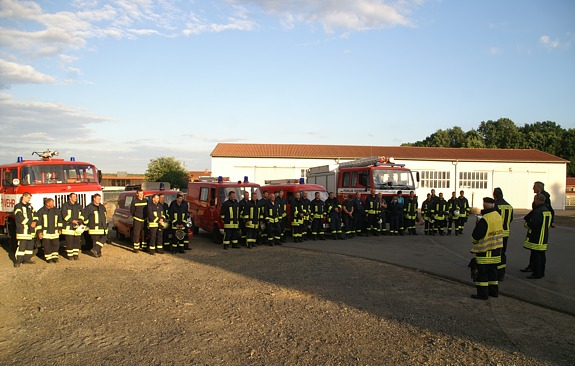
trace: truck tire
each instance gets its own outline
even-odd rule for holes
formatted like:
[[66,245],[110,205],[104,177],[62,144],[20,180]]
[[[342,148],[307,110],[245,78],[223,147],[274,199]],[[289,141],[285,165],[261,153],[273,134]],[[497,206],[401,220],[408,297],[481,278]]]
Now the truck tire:
[[214,225],[213,232],[212,230],[212,235],[213,241],[217,244],[222,244],[223,242],[223,236],[220,232],[218,225]]

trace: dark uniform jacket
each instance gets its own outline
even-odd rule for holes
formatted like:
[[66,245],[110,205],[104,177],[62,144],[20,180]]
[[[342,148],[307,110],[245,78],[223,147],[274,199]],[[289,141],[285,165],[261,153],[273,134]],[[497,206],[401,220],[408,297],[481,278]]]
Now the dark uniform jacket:
[[80,236],[81,234],[75,232],[75,225],[71,223],[73,220],[77,220],[79,224],[83,222],[82,211],[80,206],[78,203],[72,204],[68,201],[62,205],[60,212],[61,217],[63,225],[62,232],[63,235],[67,235]]
[[405,218],[415,220],[417,216],[417,211],[418,207],[417,196],[415,196],[412,198],[408,196],[409,197],[405,198],[404,208]]
[[246,221],[246,227],[254,229],[258,227],[259,223],[260,213],[261,210],[258,206],[258,201],[250,200],[245,203],[244,209],[243,216]]
[[239,228],[239,222],[240,210],[238,201],[235,198],[234,200],[228,199],[222,205],[220,209],[220,215],[224,224],[224,228],[232,229]]
[[380,202],[379,197],[371,195],[368,195],[365,200],[366,212],[369,214],[375,214],[379,213]]
[[160,203],[155,204],[152,202],[147,205],[147,215],[148,227],[152,228],[159,227],[159,225],[160,219],[165,220],[163,205],[159,204]]
[[38,231],[42,232],[43,238],[48,239],[59,239],[59,230],[63,227],[62,222],[60,216],[60,212],[58,208],[54,207],[49,209],[44,205],[37,213],[38,223],[35,229],[38,233]]
[[354,216],[358,215],[359,216],[364,216],[365,214],[365,207],[364,203],[360,198],[356,197],[354,197],[352,201],[353,201],[354,207]]
[[504,229],[503,236],[505,237],[509,237],[510,231],[510,224],[513,219],[513,207],[503,199],[498,199],[500,200],[495,201],[495,207],[501,216],[503,221],[503,231]]
[[94,235],[103,235],[108,233],[107,224],[106,214],[106,210],[103,204],[100,204],[97,206],[91,203],[87,205],[82,214],[84,220],[84,224],[89,228],[89,234]]
[[142,222],[144,222],[146,218],[147,214],[147,209],[148,201],[144,198],[140,200],[138,197],[134,197],[134,198],[131,203],[130,210],[133,219]]
[[20,202],[14,206],[14,212],[16,224],[16,236],[17,240],[32,240],[35,233],[35,229],[31,227],[32,222],[37,221],[37,217],[35,212],[31,204],[29,203],[25,205],[21,202]]
[[533,250],[544,251],[547,249],[549,230],[552,220],[552,214],[545,203],[537,206],[524,217],[525,225],[528,229],[527,235],[524,244],[525,248]]
[[188,214],[188,204],[184,199],[180,204],[175,200],[171,202],[168,210],[171,223],[173,229],[176,229],[178,227],[175,225],[185,225],[187,220]]
[[325,213],[325,202],[318,198],[317,199],[313,198],[315,199],[310,202],[310,216],[314,219],[323,218],[323,217]]

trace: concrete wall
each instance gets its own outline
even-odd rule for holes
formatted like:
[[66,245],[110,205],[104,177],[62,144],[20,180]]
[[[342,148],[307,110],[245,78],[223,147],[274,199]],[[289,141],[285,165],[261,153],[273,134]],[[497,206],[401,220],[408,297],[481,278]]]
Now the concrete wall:
[[[396,163],[404,163],[407,167],[423,176],[423,172],[449,172],[449,178],[444,188],[436,188],[436,193],[443,192],[447,200],[451,196],[451,192],[463,190],[470,203],[475,207],[480,207],[482,198],[486,196],[491,196],[494,188],[499,187],[503,190],[504,198],[514,207],[518,209],[530,209],[533,198],[532,183],[539,180],[545,183],[545,188],[551,195],[552,204],[554,209],[563,210],[565,206],[566,165],[545,163],[474,162],[424,161],[401,160],[397,159]],[[336,161],[332,159],[283,159],[261,158],[212,158],[212,171],[214,176],[228,176],[232,181],[243,180],[244,176],[248,176],[249,181],[264,185],[265,180],[277,179],[298,178],[302,177],[302,171],[312,167],[327,165],[335,167]],[[486,177],[484,187],[466,187],[460,179],[460,173],[483,173],[482,177]],[[432,187],[424,187],[420,185],[416,191],[421,203]]]

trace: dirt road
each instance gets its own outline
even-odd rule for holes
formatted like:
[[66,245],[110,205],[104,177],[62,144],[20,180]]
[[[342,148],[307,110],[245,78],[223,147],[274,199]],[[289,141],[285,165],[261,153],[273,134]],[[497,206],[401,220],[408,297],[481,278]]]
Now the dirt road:
[[60,260],[59,264],[46,264],[36,257],[36,264],[13,268],[5,249],[0,257],[0,365],[78,365],[103,365],[144,364],[167,365],[199,364],[254,365],[287,364],[351,364],[366,365],[399,364],[530,365],[575,363],[575,321],[573,317],[502,297],[484,302],[471,299],[472,287],[446,281],[416,272],[373,261],[283,247],[224,250],[202,237],[192,239],[193,250],[179,255],[132,254],[122,243],[105,246],[102,259],[83,255],[79,261]]

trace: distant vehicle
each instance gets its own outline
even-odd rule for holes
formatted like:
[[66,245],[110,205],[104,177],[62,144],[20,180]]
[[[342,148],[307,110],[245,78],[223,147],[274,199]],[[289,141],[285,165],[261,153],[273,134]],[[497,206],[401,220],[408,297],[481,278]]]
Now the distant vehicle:
[[[116,232],[116,236],[120,239],[131,238],[133,233],[133,218],[130,209],[132,201],[136,197],[137,189],[141,188],[143,190],[144,196],[150,204],[153,194],[165,194],[165,203],[169,206],[171,202],[176,200],[177,195],[183,192],[175,190],[171,190],[169,183],[159,182],[143,182],[141,186],[139,185],[126,187],[127,190],[119,193],[118,201],[118,205],[112,217],[113,224],[113,228]],[[164,228],[168,227],[167,222],[165,222]]]
[[259,200],[262,196],[259,184],[248,182],[247,177],[244,178],[244,182],[224,182],[222,178],[218,177],[199,182],[190,182],[188,186],[186,198],[193,225],[192,230],[194,234],[197,234],[200,228],[205,231],[211,233],[214,241],[219,244],[223,242],[223,223],[220,216],[220,209],[222,204],[228,198],[229,192],[234,191],[238,202],[242,199],[245,191],[256,194]]
[[59,208],[67,201],[69,193],[76,193],[79,205],[83,208],[91,202],[92,195],[98,193],[103,196],[101,184],[101,174],[92,163],[78,162],[72,156],[69,161],[53,157],[59,155],[58,151],[47,150],[42,152],[33,152],[41,158],[34,160],[25,160],[19,156],[16,162],[0,165],[0,232],[10,236],[12,245],[16,244],[14,213],[13,215],[14,206],[19,202],[23,193],[28,192],[32,194],[31,204],[35,210],[39,210],[44,204],[44,200],[48,198],[54,199],[55,206]]
[[[315,197],[315,193],[319,191],[321,200],[324,201],[328,198],[328,192],[325,187],[318,184],[308,184],[304,182],[302,177],[302,179],[265,180],[266,185],[261,187],[262,192],[267,190],[270,195],[277,191],[282,190],[285,192],[285,196],[287,203],[287,207],[288,221],[286,225],[286,229],[290,229],[293,215],[291,208],[291,204],[293,201],[295,192],[300,192],[300,197],[303,197],[304,191],[307,195],[307,197],[311,202]],[[323,226],[327,226],[327,222]]]
[[409,191],[416,189],[416,182],[419,182],[419,173],[416,173],[416,179],[414,179],[412,171],[404,166],[406,164],[396,164],[393,158],[377,157],[372,157],[338,164],[334,169],[327,166],[314,167],[307,170],[307,183],[315,184],[319,184],[325,187],[327,191],[334,191],[341,203],[344,194],[355,195],[359,192],[364,200],[371,193],[371,189],[375,189],[377,193],[381,193],[388,203],[397,193],[400,189],[404,197],[409,196]]

